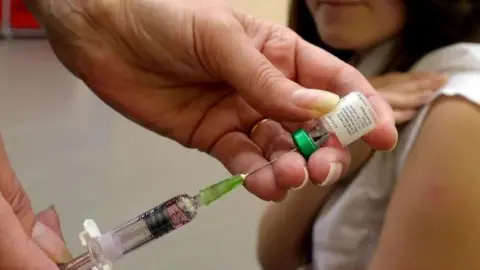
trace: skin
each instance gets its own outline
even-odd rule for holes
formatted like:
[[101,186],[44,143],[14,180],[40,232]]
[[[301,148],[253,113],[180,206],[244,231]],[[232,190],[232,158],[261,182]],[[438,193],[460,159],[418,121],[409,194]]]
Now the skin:
[[[368,270],[449,270],[454,269],[471,270],[480,268],[480,261],[477,254],[480,245],[477,240],[480,233],[480,216],[477,210],[480,205],[480,174],[476,161],[476,152],[472,150],[480,146],[480,111],[478,107],[458,97],[441,97],[434,101],[414,145],[400,174],[387,213],[380,241]],[[305,263],[306,251],[305,243],[310,240],[310,233],[314,220],[326,197],[334,187],[320,187],[308,184],[303,189],[289,193],[286,199],[280,203],[268,205],[260,223],[257,252],[262,268],[268,270],[292,270]],[[418,95],[416,100],[413,93],[432,92],[442,87],[447,80],[446,76],[431,74],[402,74],[394,73],[370,79],[370,81],[390,102],[396,115],[396,123],[402,123],[411,118],[418,105],[428,101]],[[390,25],[389,20],[375,24],[370,23],[379,17],[373,12],[366,18],[364,7],[358,7],[357,14],[353,14],[353,9],[348,10],[350,18],[362,18],[347,22],[338,17],[337,26],[331,29],[315,14],[319,29],[322,26],[324,31],[352,32],[338,26],[351,24],[372,26],[371,32],[382,33],[384,40],[394,36],[397,28]],[[361,143],[353,144],[351,166],[341,179],[348,182],[369,157],[371,152],[369,147]],[[343,40],[341,47],[361,51],[373,44],[377,44],[383,41],[373,37],[371,33],[365,33],[362,40],[359,34]],[[379,1],[368,1],[372,11],[380,11],[382,7],[387,15],[390,9]],[[321,37],[332,46],[336,41],[327,35]],[[449,155],[438,155],[438,148]],[[402,18],[397,20],[401,28]],[[309,1],[310,6],[317,1]],[[382,31],[392,29],[389,33]]]
[[423,72],[419,73],[415,72],[407,73],[394,72],[383,75],[370,78],[370,83],[379,91],[381,96],[389,103],[394,111],[394,114],[396,125],[400,125],[405,123],[412,119],[416,114],[419,108],[432,99],[436,91],[443,86],[448,81],[448,77],[442,74],[430,73]]
[[[53,207],[45,210],[36,215],[34,213],[29,198],[25,193],[10,164],[3,145],[3,141],[0,135],[0,218],[2,221],[0,224],[0,232],[2,235],[0,242],[0,269],[57,269],[53,261],[60,262],[67,262],[72,258],[65,246],[57,213]],[[38,224],[43,228],[42,233],[34,234],[34,228],[39,226]]]
[[[397,139],[392,110],[360,73],[338,59],[302,40],[294,33],[285,27],[258,20],[245,14],[238,13],[220,0],[201,1],[189,0],[104,0],[76,1],[30,0],[26,2],[44,26],[53,49],[61,62],[107,104],[126,117],[147,128],[180,144],[206,152],[220,161],[233,173],[244,173],[264,165],[272,158],[284,153],[292,147],[291,141],[285,141],[287,131],[305,125],[313,118],[323,115],[336,105],[338,98],[358,88],[366,95],[380,117],[377,128],[365,137],[364,141],[376,149],[385,150],[393,148]],[[59,221],[52,209],[47,210],[48,220],[34,215],[28,198],[15,176],[0,139],[0,236],[0,269],[57,269],[55,263],[67,262],[70,257],[59,234]],[[308,171],[304,160],[299,154],[291,153],[282,157],[275,166],[265,168],[247,179],[245,187],[261,199],[278,201],[282,199],[290,188],[300,186],[308,174],[319,182],[323,181],[332,160],[347,162],[350,158],[348,151],[337,147],[328,147],[318,153],[314,159],[324,170]],[[258,130],[252,135],[249,130],[265,116],[278,126],[274,133]],[[265,138],[272,135],[281,139],[271,142]],[[310,89],[327,89],[334,93]],[[36,226],[41,221],[45,226]]]
[[[477,210],[480,205],[480,173],[476,161],[476,151],[471,150],[480,148],[480,110],[477,106],[461,98],[443,97],[434,103],[399,178],[388,211],[379,245],[368,270],[401,270],[405,269],[418,270],[472,270],[480,268],[480,259],[477,254],[480,244],[477,240],[480,235],[480,215]],[[440,146],[449,155],[438,155],[437,151]]]
[[[263,269],[295,269],[306,262],[306,244],[310,239],[310,230],[327,195],[333,190],[334,186],[323,187],[308,183],[304,188],[289,193],[284,201],[277,203],[272,203],[268,205],[261,219],[258,236],[257,253]],[[394,112],[396,124],[402,124],[414,117],[419,107],[429,101],[435,91],[444,85],[446,81],[445,76],[432,73],[390,73],[385,75],[370,78],[370,82],[391,105]],[[372,148],[360,140],[348,147],[351,153],[351,162],[349,168],[340,180],[345,181],[350,181],[369,158],[373,152]],[[314,167],[319,165],[313,162],[308,162]]]
[[324,0],[307,0],[307,5],[316,23],[319,35],[324,42],[335,48],[361,51],[366,50],[375,45],[394,36],[400,32],[403,26],[405,17],[405,8],[402,0],[366,0],[350,1],[350,4],[337,6],[324,4]]
[[[286,129],[278,129],[279,136],[332,109],[336,102],[330,102],[323,91],[308,91],[311,98],[299,98],[297,90],[307,88],[328,89],[342,96],[354,89],[360,89],[368,95],[380,118],[380,125],[364,139],[375,148],[385,150],[393,147],[397,135],[394,129],[391,108],[356,70],[321,50],[305,42],[285,27],[268,23],[234,11],[222,1],[216,0],[200,2],[193,0],[171,1],[102,0],[58,3],[50,0],[42,0],[33,8],[43,15],[52,46],[62,63],[81,79],[104,101],[126,117],[159,134],[172,139],[187,147],[195,148],[208,153],[222,162],[232,174],[245,173],[264,165],[275,155],[284,154],[292,145],[259,145],[250,136],[250,129],[261,119],[268,117],[280,123],[287,121],[298,123]],[[282,157],[282,163],[288,163],[290,175],[269,166],[247,179],[246,188],[263,200],[282,200],[289,188],[299,186],[305,177],[305,162],[299,154],[291,153]],[[349,154],[338,148],[335,153],[345,159]],[[219,14],[213,19],[211,13]],[[264,153],[268,146],[270,153]],[[322,164],[328,160],[318,160]],[[322,171],[317,178],[321,180]]]

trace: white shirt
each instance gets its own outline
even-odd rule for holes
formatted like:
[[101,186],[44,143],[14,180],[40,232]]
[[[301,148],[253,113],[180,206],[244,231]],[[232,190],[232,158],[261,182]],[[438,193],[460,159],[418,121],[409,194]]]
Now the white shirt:
[[[335,190],[319,213],[313,228],[312,251],[313,261],[309,268],[317,270],[366,270],[376,249],[383,224],[382,224],[393,188],[404,165],[407,156],[429,109],[429,103],[420,110],[418,114],[401,132],[396,150],[392,152],[376,152],[352,182],[347,187],[340,187]],[[459,95],[473,103],[480,104],[480,44],[464,43],[459,43],[432,52],[425,56],[412,67],[411,71],[429,71],[444,72],[450,76],[449,82],[437,92],[437,97],[441,95]],[[393,44],[387,42],[373,51],[365,57],[357,67],[366,77],[377,75],[382,65],[382,61],[386,58]]]

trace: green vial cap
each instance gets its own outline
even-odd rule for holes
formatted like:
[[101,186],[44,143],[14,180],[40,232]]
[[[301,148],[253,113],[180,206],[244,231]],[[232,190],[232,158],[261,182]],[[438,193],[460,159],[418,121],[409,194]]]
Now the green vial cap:
[[319,148],[307,132],[303,129],[299,129],[292,134],[292,138],[298,150],[302,155],[304,158],[308,160],[311,155]]

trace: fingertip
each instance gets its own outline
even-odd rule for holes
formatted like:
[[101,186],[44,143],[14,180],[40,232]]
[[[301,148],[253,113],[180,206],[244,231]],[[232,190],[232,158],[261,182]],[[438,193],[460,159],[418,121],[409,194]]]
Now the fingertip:
[[349,153],[347,149],[340,149],[328,147],[324,147],[316,151],[309,159],[307,164],[311,181],[317,185],[324,185],[334,183],[343,173],[348,167],[350,163],[350,157]]
[[266,201],[281,201],[286,195],[286,189],[279,187],[276,182],[273,171],[271,167],[267,167],[247,177],[245,181],[244,185],[247,190],[255,195],[260,199]]
[[279,157],[277,161],[273,165],[276,183],[280,188],[287,189],[298,188],[304,184],[306,176],[305,172],[305,168],[306,164],[304,158],[298,153],[293,152],[289,153],[286,153]]
[[[253,171],[266,165],[269,162],[263,157],[262,150],[248,138],[245,134],[233,132],[226,135],[219,140],[211,150],[210,154],[222,162],[231,174],[244,174]],[[277,201],[282,199],[285,195],[285,190],[277,186],[274,176],[273,170],[271,166],[266,166],[246,178],[244,183],[244,187],[259,198],[266,201]]]
[[258,189],[253,186],[245,185],[246,190],[255,196],[260,200],[270,202],[268,201],[278,202],[282,201],[286,196],[287,192],[287,190],[280,189],[272,190]]
[[381,125],[378,125],[375,130],[374,130],[362,138],[363,141],[376,150],[383,151],[390,151],[394,149],[397,143],[398,139],[398,132],[394,126],[393,130],[389,124],[385,124]]
[[63,234],[61,228],[60,219],[54,205],[51,205],[46,209],[40,212],[36,215],[37,220],[50,229],[58,236],[63,240],[64,240]]
[[65,245],[64,241],[48,226],[37,220],[33,229],[32,233],[32,237],[41,249],[53,260],[58,263],[66,263],[73,259],[73,257],[68,250]]
[[303,182],[300,186],[292,188],[294,189],[292,190],[299,190],[306,186],[307,184],[310,180],[309,171],[308,173],[308,168],[306,167],[302,168],[304,169],[304,179],[302,180]]
[[320,185],[326,178],[328,174],[330,168],[330,164],[328,161],[318,158],[320,159],[310,159],[308,162],[308,168],[310,177],[310,181],[316,185]]
[[379,95],[375,95],[368,98],[373,108],[376,113],[377,119],[377,125],[375,129],[366,135],[362,138],[365,142],[375,149],[378,150],[390,150],[394,148],[397,142],[398,138],[398,133],[395,124],[395,119],[394,114],[392,109],[384,99]]
[[282,201],[286,198],[288,191],[289,190],[282,190],[282,191],[278,193],[271,197],[270,201],[275,202],[277,203]]

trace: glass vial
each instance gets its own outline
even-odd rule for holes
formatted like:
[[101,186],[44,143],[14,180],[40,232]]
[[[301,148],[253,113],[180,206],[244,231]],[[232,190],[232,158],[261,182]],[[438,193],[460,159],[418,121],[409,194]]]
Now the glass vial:
[[374,110],[370,104],[366,96],[359,92],[352,92],[341,99],[335,109],[317,120],[315,127],[309,131],[302,129],[298,130],[292,134],[292,138],[299,152],[307,159],[328,139],[336,140],[343,147],[347,146],[367,134],[375,128],[377,124],[377,116]]

